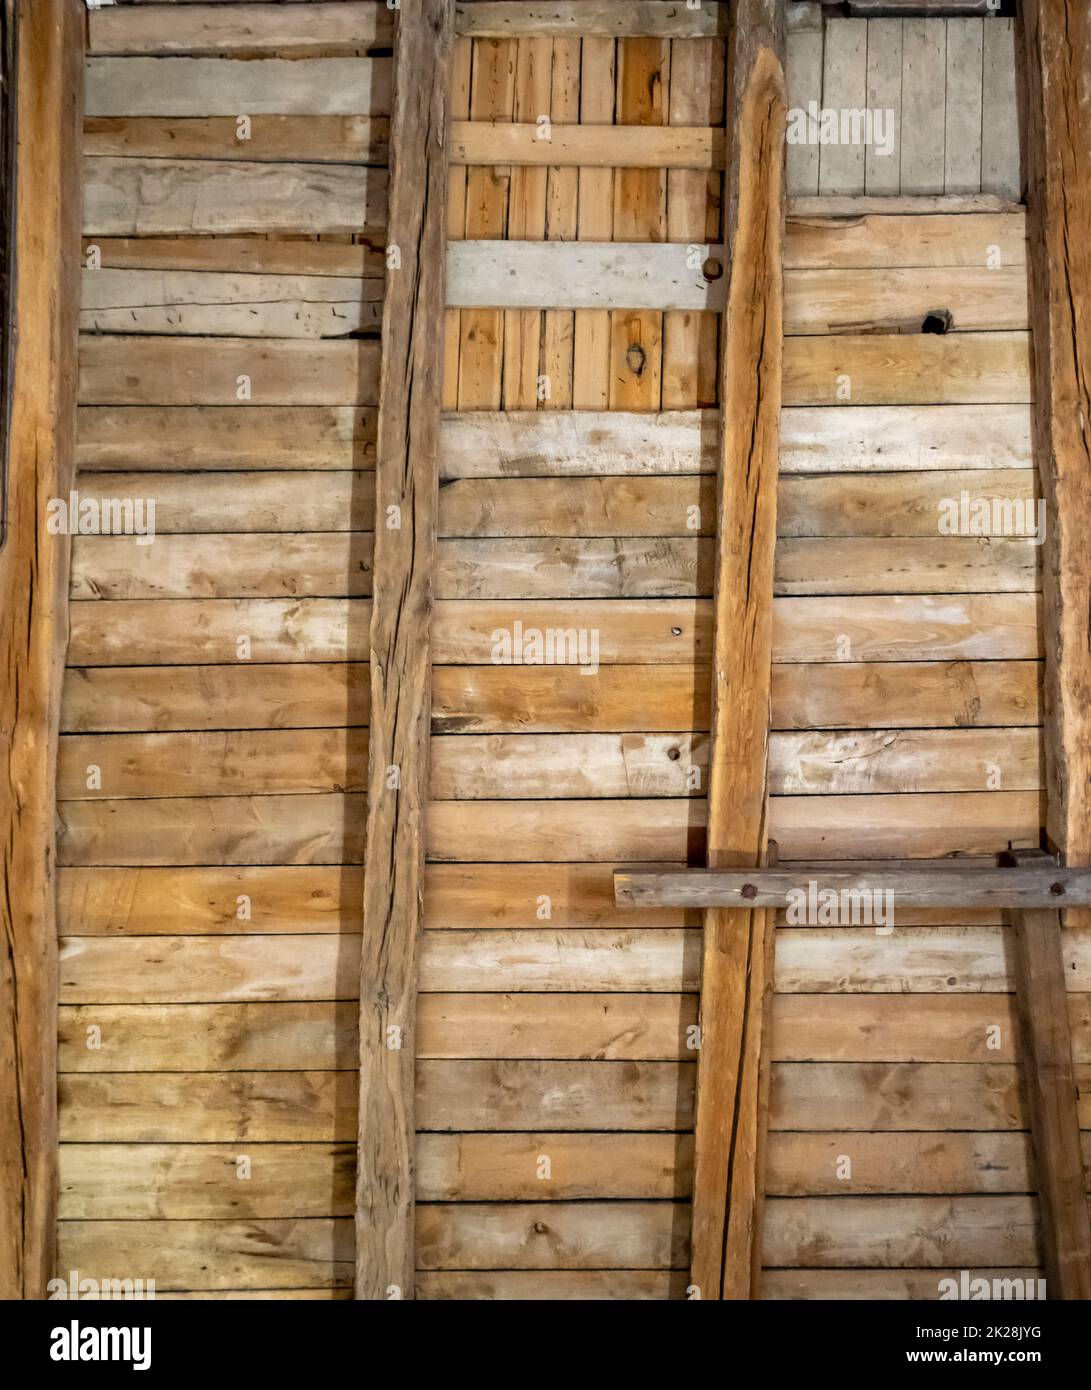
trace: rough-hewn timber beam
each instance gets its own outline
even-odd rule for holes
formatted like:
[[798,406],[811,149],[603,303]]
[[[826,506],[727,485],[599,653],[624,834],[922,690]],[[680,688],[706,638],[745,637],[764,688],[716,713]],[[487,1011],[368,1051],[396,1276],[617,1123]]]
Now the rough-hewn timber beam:
[[835,864],[805,868],[786,865],[742,871],[695,870],[655,872],[617,871],[614,876],[616,902],[630,906],[704,908],[783,908],[794,900],[789,895],[814,891],[853,894],[889,894],[892,908],[940,907],[1034,909],[1091,904],[1091,871],[1067,870],[1054,866],[1010,868],[952,866],[948,860],[934,867],[909,868],[877,862],[873,865],[847,872]]
[[[1086,0],[1025,0],[1021,10],[1024,39],[1024,119],[1034,383],[1034,442],[1048,508],[1043,577],[1046,647],[1045,718],[1047,833],[1068,867],[1091,865],[1091,322],[1091,17]],[[1027,913],[1015,921],[1020,941],[1017,987],[1025,1028],[1033,1138],[1040,1177],[1040,1203],[1049,1293],[1063,1299],[1091,1299],[1091,1246],[1066,1012],[1056,1006],[1063,989],[1062,947],[1056,914]],[[1066,914],[1066,927],[1086,928],[1091,920],[1086,908]]]
[[18,134],[14,309],[17,337],[7,465],[6,533],[0,553],[0,738],[6,770],[0,780],[0,837],[4,877],[0,906],[0,1299],[44,1299],[55,1253],[57,1166],[56,1055],[57,962],[54,902],[55,768],[60,692],[67,632],[68,538],[44,533],[48,499],[68,495],[73,475],[80,232],[79,154],[82,113],[83,8],[79,0],[18,0]]
[[376,528],[370,646],[371,710],[360,1005],[360,1092],[356,1240],[356,1297],[363,1299],[409,1298],[414,1290],[414,1038],[418,947],[423,905],[424,812],[427,796],[430,711],[430,621],[432,612],[443,340],[449,69],[452,27],[448,0],[422,0],[397,10],[394,101],[391,123],[387,289],[384,304],[376,470]]
[[[752,867],[763,861],[767,838],[767,761],[772,645],[772,614],[782,350],[782,251],[784,216],[785,21],[783,0],[737,0],[729,42],[727,85],[729,148],[725,186],[725,235],[730,262],[721,380],[722,443],[714,620],[712,745],[709,786],[708,867]],[[746,1298],[755,1293],[760,1269],[764,1079],[762,1034],[771,980],[772,920],[768,912],[715,909],[706,915],[703,957],[691,1278],[702,1299]]]

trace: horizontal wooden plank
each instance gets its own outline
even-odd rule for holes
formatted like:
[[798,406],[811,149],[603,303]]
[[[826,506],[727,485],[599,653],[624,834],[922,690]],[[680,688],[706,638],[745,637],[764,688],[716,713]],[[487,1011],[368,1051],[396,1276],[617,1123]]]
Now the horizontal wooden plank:
[[[767,1190],[770,1197],[785,1196],[993,1193],[1034,1192],[1033,1157],[1029,1133],[949,1133],[944,1135],[903,1133],[897,1135],[843,1132],[835,1134],[778,1133],[770,1136]],[[1085,1136],[1085,1147],[1091,1152],[1091,1136]]]
[[[331,728],[367,726],[369,714],[367,667],[361,663],[74,668],[67,672],[62,700],[62,731],[87,733],[216,729]],[[434,733],[663,732],[708,729],[709,668],[681,664],[637,667],[603,665],[584,674],[579,667],[444,666],[434,668],[432,723]],[[1040,665],[1036,662],[987,661],[864,664],[780,665],[773,670],[772,728],[776,729],[1034,726],[1040,721]]]
[[357,1100],[353,1072],[284,1072],[71,1074],[59,1078],[61,1142],[185,1144],[199,1142],[355,1142]]
[[375,410],[351,406],[253,406],[244,412],[232,407],[189,406],[143,407],[82,406],[78,412],[77,462],[80,472],[131,470],[174,472],[189,469],[236,471],[274,469],[374,469]]
[[[62,935],[234,934],[248,932],[337,932],[358,924],[362,876],[358,868],[339,866],[65,868],[59,875],[58,914]],[[700,917],[677,910],[619,909],[614,902],[612,865],[565,865],[519,864],[429,865],[426,870],[425,901],[430,926],[442,930],[541,929],[544,920],[556,927],[676,927]]]
[[[82,668],[67,671],[63,691],[61,725],[65,733],[237,729],[331,729],[366,727],[369,717],[368,667],[361,663],[314,663],[293,665],[238,665],[176,667]],[[1022,688],[1031,697],[1032,687],[1020,683],[1017,671],[1002,686],[1013,694]],[[980,722],[1011,722],[993,719]]]
[[137,236],[197,233],[356,233],[386,225],[387,171],[362,166],[240,161],[228,163],[197,159],[147,159],[90,155],[84,159],[83,232],[90,236]]
[[[368,603],[364,600],[264,599],[256,600],[134,600],[72,605],[68,661],[81,666],[166,665],[239,661],[239,634],[249,638],[249,659],[258,662],[286,662],[366,660]],[[782,663],[1020,660],[1040,656],[1039,600],[1032,594],[946,594],[931,596],[858,596],[783,598],[774,603],[774,661]],[[708,663],[712,604],[707,600],[676,600],[438,603],[433,632],[434,659],[437,663],[494,665],[509,654],[517,621],[523,633],[576,632],[576,665]]]
[[1026,329],[1028,325],[1027,276],[1025,267],[1019,264],[991,269],[985,266],[863,269],[786,269],[784,273],[784,332],[789,335],[837,333],[885,333],[920,334],[928,315],[950,316],[947,332]]
[[109,506],[113,499],[142,499],[146,508],[154,503],[154,527],[156,536],[175,533],[190,534],[233,532],[344,532],[373,530],[375,514],[373,470],[311,473],[300,471],[189,473],[94,473],[78,480],[78,501],[94,501],[110,515]]
[[1027,1128],[1028,1117],[1020,1099],[1017,1067],[1009,1064],[821,1063],[777,1063],[771,1068],[769,1128],[797,1131],[836,1130],[884,1131],[1007,1130]]
[[389,119],[385,116],[345,115],[259,115],[242,124],[236,116],[159,116],[115,115],[86,117],[83,129],[83,150],[86,155],[119,157],[232,160],[345,164],[386,164],[388,157]]
[[538,1204],[489,1203],[423,1204],[417,1208],[417,1260],[421,1270],[472,1269],[661,1269],[683,1268],[688,1260],[689,1207],[668,1202],[557,1203],[546,1211]]
[[554,1270],[521,1270],[418,1272],[416,1280],[416,1298],[423,1300],[579,1301],[656,1300],[684,1298],[689,1278],[688,1269],[674,1271]]
[[143,336],[90,336],[80,338],[80,400],[87,405],[278,405],[375,405],[378,397],[379,352],[377,339],[318,343],[288,339],[263,341],[235,338],[218,339],[213,352],[202,338],[149,339]]
[[[145,535],[74,537],[70,595],[74,600],[165,598],[362,597],[370,595],[372,538],[367,532],[280,534],[274,553],[263,534],[158,535],[151,544]],[[712,590],[713,539],[606,537],[600,538],[523,539],[517,548],[506,538],[439,540],[437,547],[435,586],[440,600],[708,597]],[[787,538],[777,546],[775,586],[778,595],[1034,592],[1038,587],[1039,549],[1032,539],[943,536],[936,538]]]
[[170,12],[168,23],[157,6],[91,10],[88,25],[88,52],[108,54],[208,53],[305,51],[312,48],[389,46],[393,36],[393,13],[379,0],[340,0],[336,3],[187,4]]
[[176,116],[347,115],[358,114],[389,115],[391,99],[392,65],[389,57],[311,57],[301,60],[266,58],[243,60],[220,57],[131,56],[119,57],[88,56],[85,65],[85,113],[92,117]]
[[342,931],[347,924],[358,924],[363,883],[362,870],[348,866],[326,867],[263,866],[259,867],[68,869],[58,876],[58,916],[61,933],[75,936],[124,934],[135,935],[260,932],[317,933]]
[[265,534],[168,535],[155,537],[153,544],[140,536],[81,536],[74,538],[70,595],[73,600],[317,596],[367,597],[371,592],[373,538],[370,532],[279,534],[273,545]]
[[589,242],[456,240],[448,242],[446,290],[449,307],[631,309],[722,310],[724,291],[722,246],[654,243],[593,243]]
[[669,1199],[689,1197],[692,1167],[692,1137],[684,1134],[657,1133],[593,1134],[541,1132],[528,1134],[510,1133],[420,1134],[417,1141],[417,1192],[419,1201],[532,1201]]
[[86,332],[288,338],[347,337],[378,329],[382,313],[383,280],[324,276],[279,276],[101,268],[83,271],[80,328]]
[[[61,865],[147,865],[359,863],[362,820],[357,794],[319,794],[304,796],[173,798],[64,802],[60,809],[59,853]],[[666,857],[687,861],[704,851],[704,802],[677,798],[619,800],[604,819],[601,801],[506,802],[502,814],[489,802],[433,802],[428,821],[429,854],[440,862],[623,861],[659,863]],[[971,793],[908,793],[894,797],[825,796],[820,824],[815,824],[815,802],[808,796],[776,796],[771,807],[771,831],[786,858],[842,858],[939,857],[951,853],[990,854],[1008,845],[1036,846],[1041,818],[1040,795],[1032,790]]]
[[799,406],[853,402],[859,405],[908,405],[984,403],[1019,404],[1031,401],[1028,334],[1021,332],[946,334],[839,334],[785,339],[783,369],[783,404]]
[[485,166],[489,165],[524,166],[718,170],[724,168],[724,131],[711,127],[663,126],[591,126],[549,122],[545,127],[536,123],[469,121],[451,121],[450,156],[452,165]]
[[303,234],[287,235],[272,239],[259,233],[244,235],[193,235],[133,237],[83,237],[84,265],[133,270],[165,270],[381,278],[385,273],[385,251],[381,233],[364,231],[354,240],[310,240]]
[[240,1155],[237,1146],[109,1144],[63,1144],[59,1150],[60,1183],[59,1220],[201,1220],[346,1217],[352,1215],[356,1159],[355,1144],[261,1144]]
[[65,1005],[59,1010],[59,1072],[262,1071],[291,1071],[354,1070],[358,1058],[357,1000],[338,1003],[326,1001],[189,1004],[113,1004]]
[[[68,800],[99,800],[162,795],[204,797],[363,790],[366,779],[368,737],[365,729],[335,729],[64,735],[60,748],[58,795]],[[430,784],[433,799],[447,801],[701,796],[709,760],[707,735],[675,732],[666,734],[470,734],[432,739]],[[1006,729],[776,733],[770,738],[770,789],[773,794],[845,794],[1037,789],[1042,783],[1041,753],[1036,729]],[[1015,905],[1016,880],[995,875],[977,897],[962,903],[959,895],[973,891],[968,879],[949,874],[911,881],[903,874],[888,879],[894,898],[918,905]],[[690,906],[708,905],[708,885],[700,878],[659,882],[638,876],[623,889],[642,902],[661,893],[690,893]],[[1057,888],[1064,875],[1041,875],[1033,881],[1034,903]],[[1071,902],[1088,900],[1083,883],[1068,883]],[[858,882],[884,892],[875,876],[863,874]],[[769,891],[783,904],[785,888],[779,884]],[[789,882],[807,884],[807,875],[797,873]]]
[[698,988],[700,951],[698,934],[693,930],[662,928],[601,929],[590,931],[536,927],[515,931],[497,930],[473,931],[431,930],[426,933],[421,969],[421,989],[426,993],[516,993],[550,991],[648,993],[676,994]]
[[161,1290],[252,1288],[264,1290],[351,1287],[354,1274],[353,1220],[324,1218],[307,1220],[216,1221],[188,1220],[65,1221],[59,1224],[59,1268],[81,1270],[99,1278],[154,1278],[157,1298]]
[[[441,430],[441,467],[444,479],[465,478],[636,474],[715,473],[719,415],[712,411],[673,411],[660,414],[620,412],[466,412],[446,415]],[[1025,468],[1031,465],[1029,408],[1025,405],[850,406],[826,405],[819,408],[795,407],[782,411],[781,470],[789,473]]]
[[696,1062],[593,1062],[519,1060],[454,1061],[418,1059],[416,1070],[416,1122],[419,1130],[519,1131],[545,1129],[579,1130],[679,1130],[691,1126]]
[[[993,1280],[1037,1280],[1043,1277],[1042,1269],[1009,1267],[966,1270],[938,1267],[932,1270],[906,1269],[876,1270],[799,1270],[785,1269],[767,1270],[762,1277],[762,1296],[766,1299],[781,1301],[808,1299],[831,1301],[898,1301],[911,1300],[934,1301],[951,1286],[940,1284],[943,1279],[953,1279],[955,1288],[960,1287],[962,1279],[986,1278],[992,1284]],[[1010,1284],[1011,1289],[1027,1289],[1027,1284]]]
[[694,9],[673,0],[635,0],[620,6],[612,0],[555,0],[548,4],[525,0],[460,0],[456,7],[455,32],[477,38],[505,38],[528,35],[578,35],[582,37],[655,37],[669,39],[712,37],[723,32],[721,7],[717,0]]
[[[784,1061],[914,1062],[1011,1062],[1017,1060],[1020,1039],[1011,995],[955,993],[937,994],[799,994],[777,993],[772,1012],[771,1056]],[[1087,1025],[1087,995],[1070,995],[1075,1060],[1091,1062],[1091,1039]],[[782,963],[780,986],[801,982],[801,970]],[[934,937],[939,954],[951,939],[952,931],[936,928]],[[929,943],[918,939],[915,957],[924,958]],[[831,966],[840,942],[827,939]],[[884,978],[896,989],[896,977],[887,971]],[[844,988],[852,989],[852,979],[847,979]]]
[[768,1266],[843,1267],[877,1266],[960,1267],[1019,1265],[1036,1266],[1039,1258],[1036,1204],[1030,1196],[962,1196],[953,1198],[937,1197],[771,1198],[765,1205],[764,1259]]
[[965,194],[900,194],[844,195],[828,194],[819,196],[801,195],[790,196],[787,201],[788,215],[806,218],[857,218],[875,215],[890,216],[974,215],[1009,214],[1022,211],[1020,203],[1010,197],[989,193]]
[[896,215],[820,216],[789,215],[785,224],[784,265],[789,270],[905,269],[915,267],[986,267],[990,263],[1009,268],[1026,264],[1026,223],[1023,209],[1009,212],[973,215],[937,213],[929,216]]

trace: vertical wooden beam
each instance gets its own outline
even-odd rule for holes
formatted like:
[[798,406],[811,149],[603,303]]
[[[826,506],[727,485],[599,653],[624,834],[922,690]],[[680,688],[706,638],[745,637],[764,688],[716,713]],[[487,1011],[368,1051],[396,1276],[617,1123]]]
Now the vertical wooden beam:
[[4,877],[0,906],[0,1299],[43,1299],[53,1271],[56,1233],[57,1145],[56,1079],[57,967],[55,907],[55,775],[60,693],[67,633],[69,539],[45,533],[48,500],[68,496],[73,475],[80,238],[80,153],[82,114],[83,7],[79,0],[18,0],[17,129],[14,314],[17,339],[7,461],[6,533],[0,555],[0,734],[6,771],[0,782],[0,839]]
[[412,1297],[414,1277],[414,1040],[418,945],[423,909],[424,815],[427,798],[430,719],[430,630],[438,479],[438,444],[444,353],[445,253],[452,6],[445,0],[416,0],[397,9],[394,102],[391,122],[388,269],[384,307],[376,469],[376,527],[370,647],[371,714],[360,1005],[360,1091],[356,1233],[356,1297],[373,1300]]
[[[729,43],[727,86],[729,162],[724,186],[730,282],[723,328],[721,395],[722,437],[713,651],[713,735],[709,783],[708,866],[756,866],[765,855],[767,842],[767,761],[772,645],[772,607],[781,393],[783,192],[786,103],[784,68],[785,24],[783,0],[736,0]],[[755,1292],[760,1268],[762,1032],[771,981],[772,916],[766,912],[717,909],[705,915],[696,1127],[692,1279],[702,1298],[748,1298]]]
[[[1025,0],[1022,9],[1028,243],[1034,371],[1034,443],[1048,509],[1043,568],[1046,649],[1045,722],[1047,834],[1070,867],[1091,865],[1091,501],[1091,205],[1091,17],[1085,0]],[[1063,950],[1057,915],[1027,913],[1019,926],[1018,991],[1025,1025],[1026,1079],[1030,1095],[1048,1288],[1053,1298],[1091,1298],[1091,1245],[1064,995]],[[1087,930],[1091,915],[1084,909],[1065,913],[1066,928]]]

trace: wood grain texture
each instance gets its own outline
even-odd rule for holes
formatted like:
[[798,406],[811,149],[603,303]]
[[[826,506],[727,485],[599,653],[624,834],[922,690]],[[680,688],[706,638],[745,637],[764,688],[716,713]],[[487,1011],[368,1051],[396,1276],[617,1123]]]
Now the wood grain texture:
[[428,798],[429,670],[442,390],[449,76],[452,44],[452,13],[444,0],[428,0],[417,9],[399,11],[396,25],[389,242],[400,249],[401,263],[389,273],[384,306],[376,468],[376,594],[370,628],[371,715],[360,992],[360,1117],[356,1203],[356,1296],[372,1300],[412,1296],[414,1284],[414,1038],[418,939],[423,919],[424,809]]
[[52,1274],[56,1247],[57,1157],[56,1051],[55,800],[56,739],[67,624],[68,541],[44,534],[43,518],[50,498],[67,495],[73,480],[74,384],[78,292],[79,198],[78,142],[82,100],[83,10],[76,0],[18,0],[18,59],[11,77],[19,126],[15,171],[13,244],[18,272],[6,310],[18,327],[12,370],[0,573],[0,713],[5,765],[0,781],[0,863],[6,888],[0,899],[0,1298],[43,1299]]
[[393,32],[393,12],[375,0],[339,0],[335,3],[186,4],[170,11],[168,20],[157,6],[96,9],[88,17],[90,53],[131,55],[135,54],[260,52],[267,51],[301,53],[318,48],[325,50],[342,45],[349,49],[390,46]]
[[[768,738],[782,347],[782,268],[785,94],[783,5],[777,0],[745,0],[735,8],[729,46],[727,92],[730,159],[724,188],[731,280],[722,330],[722,456],[719,489],[707,863],[712,868],[761,863],[767,840],[766,742]],[[772,923],[767,914],[718,911],[706,916],[702,987],[691,1278],[704,1298],[748,1298],[754,1293],[760,1260],[761,1155],[762,1035],[771,981]]]

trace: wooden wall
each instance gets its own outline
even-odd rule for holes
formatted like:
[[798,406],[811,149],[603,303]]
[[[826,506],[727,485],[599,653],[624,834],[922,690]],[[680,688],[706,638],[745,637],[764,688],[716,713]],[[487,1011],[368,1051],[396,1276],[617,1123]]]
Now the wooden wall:
[[76,537],[61,756],[61,1269],[156,1279],[160,1294],[346,1296],[352,1285],[358,971],[368,710],[367,666],[378,328],[383,288],[390,19],[384,5],[264,8],[256,26],[250,5],[103,10],[91,17],[86,136],[85,252],[83,306],[77,488],[83,497],[155,497],[157,538]]
[[[255,43],[239,4],[210,33],[174,9],[170,28],[148,27],[148,5],[101,13],[91,25],[86,230],[103,266],[85,273],[79,490],[86,495],[156,496],[158,539],[77,537],[62,759],[62,1267],[157,1278],[161,1291],[196,1296],[344,1296],[351,1283],[361,793],[366,766],[368,577],[388,72],[380,5],[319,7],[374,18],[369,37],[287,26]],[[528,283],[512,248],[484,247],[485,273],[451,275],[435,631],[432,798],[418,1041],[418,1288],[422,1297],[685,1297],[700,918],[612,906],[614,865],[702,861],[719,336],[713,279],[680,308],[676,278],[648,275],[637,310],[580,267],[575,244]],[[787,234],[785,388],[775,641],[772,832],[785,859],[985,854],[1038,840],[1040,817],[1038,549],[1017,536],[942,536],[938,504],[960,494],[1033,497],[1023,216],[1015,213],[790,220]],[[854,927],[779,927],[765,1288],[770,1297],[931,1296],[945,1268],[1036,1268],[1038,1257],[1004,927],[987,913],[899,918],[892,936]],[[451,241],[619,243],[623,266],[665,242],[714,249],[719,230],[722,39],[564,37],[461,38],[455,61]],[[597,669],[510,661],[515,626],[582,632]],[[1090,1062],[1091,958],[1073,935],[1070,983],[1081,1066]],[[543,115],[578,154],[553,167],[516,149]],[[237,140],[237,106],[252,112],[251,142]],[[952,317],[946,335],[920,332],[942,310]]]

